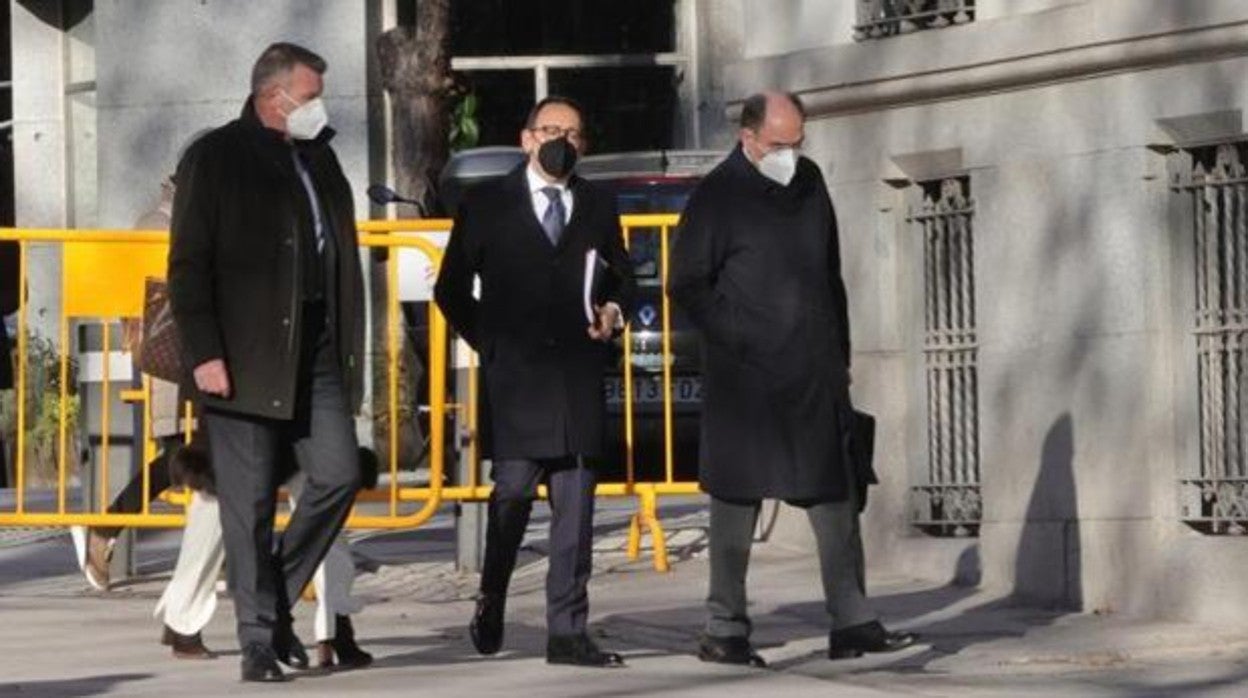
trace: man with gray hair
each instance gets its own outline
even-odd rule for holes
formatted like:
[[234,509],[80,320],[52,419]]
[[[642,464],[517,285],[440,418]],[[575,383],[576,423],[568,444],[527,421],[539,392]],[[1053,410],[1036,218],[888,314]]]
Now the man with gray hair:
[[[308,666],[307,654],[291,629],[290,605],[308,583],[346,519],[360,483],[353,415],[361,403],[364,297],[351,188],[329,143],[333,136],[321,97],[326,61],[308,49],[286,42],[269,46],[254,64],[250,94],[239,118],[204,135],[189,148],[178,167],[168,274],[172,307],[182,340],[187,383],[202,406],[215,471],[230,585],[234,599],[244,681],[285,681],[277,660],[299,669]],[[306,478],[300,502],[284,534],[275,541],[274,525],[280,454],[290,448]]]

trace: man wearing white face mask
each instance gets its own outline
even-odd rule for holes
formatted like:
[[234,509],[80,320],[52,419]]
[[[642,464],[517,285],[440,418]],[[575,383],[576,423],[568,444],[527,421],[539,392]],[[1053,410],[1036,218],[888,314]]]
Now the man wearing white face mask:
[[[278,662],[305,669],[308,656],[291,629],[290,607],[310,579],[345,521],[360,483],[353,414],[360,406],[363,356],[363,288],[351,190],[329,142],[333,136],[321,98],[326,62],[308,49],[285,42],[267,47],[253,66],[250,95],[239,118],[196,140],[179,163],[172,219],[168,277],[171,301],[189,371],[184,382],[202,407],[210,443],[245,681],[284,681]],[[280,455],[290,449],[306,479],[298,507],[282,537],[276,539],[273,528]]]
[[766,92],[749,97],[742,106],[739,146],[698,185],[685,208],[672,253],[668,292],[702,333],[704,357],[700,486],[711,496],[709,617],[698,649],[701,660],[761,667],[766,663],[750,646],[745,582],[752,538],[762,498],[782,499],[807,511],[817,542],[827,610],[831,620],[828,655],[834,659],[903,648],[916,641],[912,634],[887,632],[866,602],[861,576],[861,549],[857,525],[858,503],[870,476],[855,470],[848,452],[850,335],[835,213],[818,165],[796,154],[804,139],[804,113],[800,100],[792,94]]

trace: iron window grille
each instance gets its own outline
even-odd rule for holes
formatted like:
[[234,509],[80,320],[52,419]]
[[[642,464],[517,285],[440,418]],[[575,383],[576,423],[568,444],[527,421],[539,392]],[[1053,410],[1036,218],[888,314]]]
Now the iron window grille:
[[925,482],[912,488],[912,524],[932,535],[964,537],[977,535],[982,514],[978,428],[979,424],[973,223],[975,202],[969,197],[970,177],[953,177],[921,184],[924,199],[917,210],[912,209],[907,219],[923,237],[924,259],[924,345],[927,409],[927,469]]
[[1207,534],[1243,535],[1248,529],[1248,379],[1248,257],[1248,141],[1186,149],[1183,170],[1176,175],[1175,190],[1191,197],[1193,215],[1195,304],[1194,324],[1199,402],[1199,460],[1180,477],[1180,506],[1182,521]]
[[975,0],[858,0],[858,23],[854,28],[854,38],[858,41],[884,38],[927,29],[934,29],[969,23],[975,19]]

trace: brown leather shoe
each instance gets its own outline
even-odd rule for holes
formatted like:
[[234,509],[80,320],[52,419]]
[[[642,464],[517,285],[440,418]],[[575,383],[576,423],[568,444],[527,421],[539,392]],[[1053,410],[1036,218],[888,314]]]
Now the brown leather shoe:
[[110,573],[109,569],[115,543],[115,539],[106,537],[93,529],[88,529],[86,547],[86,558],[83,572],[89,584],[98,591],[107,591],[110,583]]
[[201,633],[196,633],[192,635],[182,635],[165,625],[165,637],[162,637],[162,644],[164,639],[169,638],[173,657],[179,659],[204,660],[217,659],[217,654],[207,648],[203,643]]

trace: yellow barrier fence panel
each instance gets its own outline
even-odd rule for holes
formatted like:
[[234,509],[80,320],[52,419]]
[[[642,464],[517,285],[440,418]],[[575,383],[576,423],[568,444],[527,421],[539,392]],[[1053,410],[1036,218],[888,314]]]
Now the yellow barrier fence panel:
[[[464,395],[451,396],[447,391],[448,326],[435,304],[428,302],[428,395],[422,395],[429,417],[428,465],[421,484],[403,484],[401,473],[415,464],[400,463],[396,428],[386,433],[388,459],[381,467],[389,476],[385,489],[361,492],[347,525],[356,528],[384,529],[416,527],[429,520],[445,502],[485,502],[491,490],[481,472],[477,414],[478,392],[475,355],[470,356]],[[26,248],[31,242],[63,245],[63,307],[60,374],[62,394],[68,390],[68,329],[71,322],[101,322],[106,341],[116,319],[141,317],[145,278],[165,276],[168,235],[158,231],[0,230],[0,239],[22,241],[21,276],[25,282]],[[636,498],[638,509],[630,524],[629,553],[639,556],[642,534],[647,531],[653,540],[655,569],[667,570],[665,542],[657,511],[661,497],[698,494],[697,482],[677,480],[673,438],[671,307],[665,292],[662,297],[662,477],[654,481],[637,481],[635,403],[631,328],[625,327],[622,362],[624,481],[598,483],[597,496]],[[375,385],[389,414],[371,416],[394,426],[401,411],[399,386],[403,332],[400,289],[411,284],[413,274],[436,274],[451,222],[447,220],[366,221],[359,224],[361,247],[390,249],[386,270],[388,292],[385,303],[384,385]],[[65,497],[70,476],[64,400],[58,434],[57,507],[32,512],[25,501],[26,471],[22,443],[30,415],[17,411],[16,483],[18,490],[13,511],[0,511],[0,525],[42,526],[101,525],[156,527],[183,525],[183,515],[176,510],[146,508],[139,514],[108,514],[69,510]],[[665,288],[668,274],[668,247],[678,217],[668,214],[622,216],[621,222],[627,248],[641,235],[658,236],[660,278]],[[448,409],[462,410],[466,432],[454,441],[469,452],[472,465],[463,482],[453,481],[446,474]],[[143,432],[135,442],[144,444],[144,464],[156,453],[150,434],[148,394],[146,388],[122,390],[121,399],[144,411]],[[25,404],[26,310],[24,302],[20,310],[18,404]],[[186,492],[174,491],[163,496],[168,503],[186,503]],[[106,387],[111,378],[106,351],[102,377]],[[106,447],[100,463],[106,484],[108,467]],[[102,510],[107,502],[107,486],[98,503]]]

